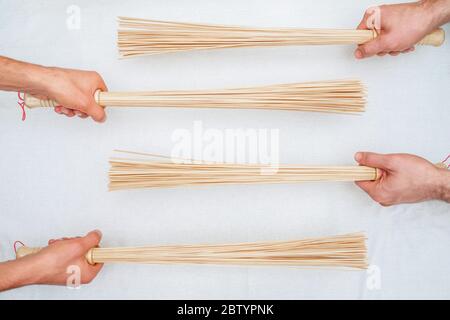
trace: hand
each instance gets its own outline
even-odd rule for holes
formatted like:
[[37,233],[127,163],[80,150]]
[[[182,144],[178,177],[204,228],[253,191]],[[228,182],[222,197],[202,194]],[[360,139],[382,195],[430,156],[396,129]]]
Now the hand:
[[55,107],[55,112],[71,117],[77,115],[82,118],[90,116],[97,122],[104,122],[106,118],[104,108],[98,105],[94,98],[94,93],[99,89],[102,91],[107,91],[107,88],[102,78],[97,72],[76,70],[56,68],[47,68],[45,81],[48,85],[45,90],[47,97],[59,102],[62,105]]
[[104,265],[100,264],[90,265],[85,258],[85,254],[92,248],[98,246],[102,236],[100,231],[95,230],[89,233],[84,237],[70,238],[66,238],[55,240],[51,239],[48,243],[49,245],[37,253],[17,260],[32,265],[35,275],[34,284],[66,285],[68,277],[67,268],[73,265],[77,265],[80,269],[81,284],[89,283],[94,279]]
[[361,165],[378,168],[381,172],[381,176],[378,180],[372,181],[361,181],[356,183],[359,187],[369,194],[370,197],[384,206],[388,206],[401,203],[411,203],[435,199],[448,200],[450,185],[450,173],[448,170],[439,168],[422,158],[414,155],[404,154],[395,154],[385,155],[367,152],[359,152],[355,154],[355,160]]
[[[364,44],[359,45],[355,52],[355,57],[358,59],[366,58],[375,55],[383,56],[387,54],[395,56],[401,53],[405,53],[413,51],[415,45],[427,35],[444,23],[449,18],[442,15],[443,10],[448,16],[449,6],[449,0],[429,0],[413,3],[409,3],[389,5],[383,5],[379,7],[380,11],[380,26],[379,35],[375,39]],[[367,11],[357,29],[370,29],[369,22],[372,14]]]
[[15,60],[0,56],[0,90],[23,92],[30,94],[40,99],[50,99],[58,101],[61,105],[55,108],[56,113],[64,114],[70,117],[77,115],[82,118],[90,116],[96,121],[103,122],[106,118],[104,109],[95,102],[94,94],[98,89],[102,91],[107,91],[107,88],[102,78],[97,72],[67,69],[52,67],[47,67]]

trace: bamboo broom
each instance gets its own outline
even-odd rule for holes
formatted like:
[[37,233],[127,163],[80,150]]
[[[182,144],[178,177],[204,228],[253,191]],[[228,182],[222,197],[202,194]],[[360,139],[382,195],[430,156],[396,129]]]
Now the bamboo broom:
[[360,166],[314,166],[292,165],[281,165],[274,168],[269,165],[249,164],[214,163],[199,162],[181,163],[174,163],[164,156],[116,150],[118,152],[141,155],[151,157],[146,159],[124,158],[110,158],[109,191],[125,189],[148,188],[160,188],[186,186],[220,185],[231,184],[258,184],[291,183],[319,181],[355,181],[378,180],[380,172],[375,168]]
[[[216,25],[170,22],[123,17],[119,17],[118,44],[120,57],[128,57],[185,51],[229,48],[301,45],[332,45],[361,44],[374,39],[378,34],[373,30],[320,29],[274,29]],[[422,45],[440,46],[444,42],[445,34],[444,29],[437,29],[418,43]]]
[[[276,265],[310,267],[324,267],[365,269],[367,265],[367,251],[365,242],[366,238],[362,233],[351,234],[329,237],[316,238],[301,240],[261,242],[213,245],[175,245],[136,247],[94,248],[87,252],[86,259],[90,264],[101,263],[129,263],[152,264],[203,264],[226,265]],[[21,247],[17,250],[16,257],[19,258],[39,252],[42,248]]]
[[[363,84],[358,80],[337,80],[333,81],[325,81],[298,83],[232,89],[197,91],[167,91],[133,92],[105,92],[97,91],[94,96],[97,103],[102,106],[123,107],[169,107],[192,108],[225,108],[271,110],[302,111],[338,113],[358,113],[364,111],[366,93]],[[25,99],[25,104],[28,108],[47,107],[57,107],[59,103],[53,100],[42,100],[26,94]]]

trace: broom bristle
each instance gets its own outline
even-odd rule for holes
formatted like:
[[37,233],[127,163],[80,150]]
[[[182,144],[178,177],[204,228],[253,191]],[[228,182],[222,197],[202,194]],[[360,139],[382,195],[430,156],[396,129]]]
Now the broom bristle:
[[191,245],[136,247],[128,248],[94,248],[92,254],[93,263],[133,263],[156,264],[196,264],[251,265],[284,265],[314,267],[336,267],[366,269],[367,265],[365,235],[360,233],[337,236],[289,241],[258,242],[250,243],[212,245]]
[[322,29],[282,29],[250,28],[234,26],[199,24],[160,21],[123,17],[119,17],[118,44],[119,52],[122,57],[128,57],[184,51],[228,48],[300,45],[324,45],[357,44],[363,43],[374,38],[371,30]]
[[324,81],[286,84],[218,90],[194,91],[165,91],[143,92],[106,92],[101,94],[101,105],[125,107],[129,106],[138,107],[173,107],[196,108],[223,108],[246,109],[301,111],[336,113],[359,113],[364,111],[366,94],[363,84],[358,80],[337,80],[333,81]]
[[[375,168],[363,166],[313,166],[291,165],[281,165],[274,167],[269,165],[218,163],[174,163],[165,157],[154,155],[149,155],[157,158],[166,158],[165,160],[114,158],[110,159],[109,182],[109,190],[144,188],[156,188],[186,186],[237,184],[287,183],[312,181],[357,181],[376,180],[377,172]],[[120,151],[127,153],[133,152]]]

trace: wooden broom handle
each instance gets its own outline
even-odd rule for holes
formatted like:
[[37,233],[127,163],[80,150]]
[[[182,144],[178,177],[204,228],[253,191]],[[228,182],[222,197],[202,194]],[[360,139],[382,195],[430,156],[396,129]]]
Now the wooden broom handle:
[[[50,100],[40,99],[28,94],[25,94],[24,100],[25,102],[25,106],[31,109],[32,108],[46,107],[51,108],[61,105],[61,104],[54,100],[48,99]],[[97,104],[101,105],[101,95],[106,93],[105,92],[101,92],[101,90],[97,90],[94,94],[94,98]]]
[[444,43],[445,39],[445,33],[444,29],[440,28],[436,29],[436,30],[429,34],[417,44],[422,45],[429,45],[437,47],[441,46]]
[[[35,248],[23,246],[19,248],[18,248],[16,252],[16,259],[19,259],[29,255],[37,253],[43,249],[44,248],[38,247],[33,247]],[[93,254],[95,249],[94,247],[93,249],[91,249],[86,253],[85,257],[88,263],[92,265],[96,265],[93,258]]]
[[[445,39],[445,32],[442,28],[438,28],[431,33],[426,36],[416,44],[421,45],[426,45],[438,47],[442,45],[444,43]],[[375,30],[367,30],[372,32],[372,39],[374,39],[378,36]]]

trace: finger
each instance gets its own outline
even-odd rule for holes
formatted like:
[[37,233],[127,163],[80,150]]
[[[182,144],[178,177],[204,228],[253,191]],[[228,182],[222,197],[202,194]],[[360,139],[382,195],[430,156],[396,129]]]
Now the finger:
[[379,36],[376,38],[366,43],[359,45],[355,52],[355,56],[357,59],[361,59],[371,57],[379,53],[387,51],[388,47],[384,36]]
[[100,89],[102,91],[108,91],[108,89],[102,77],[99,74],[99,78],[98,89]]
[[361,165],[384,169],[390,169],[391,157],[388,155],[379,154],[370,152],[357,152],[354,157],[357,162]]
[[69,109],[66,108],[62,106],[59,106],[60,115],[61,114],[65,115],[67,114]]
[[84,247],[85,250],[87,251],[92,248],[96,247],[100,243],[102,236],[102,235],[101,231],[97,230],[96,230],[89,232],[86,236],[79,239]]
[[49,245],[53,244],[56,240],[55,239],[51,239],[48,241],[48,245]]
[[103,107],[102,107],[96,103],[93,97],[89,99],[89,101],[88,105],[85,110],[82,111],[92,117],[92,119],[98,122],[104,122],[106,119],[106,115]]
[[369,13],[367,11],[367,9],[361,21],[357,27],[358,30],[363,30],[368,29],[367,24],[367,18],[369,17]]
[[354,183],[364,191],[370,195],[373,191],[376,185],[376,182],[372,181],[358,181]]
[[87,118],[88,116],[87,114],[81,111],[77,110],[73,111],[76,113],[74,114],[81,118]]
[[62,106],[60,108],[62,114],[63,114],[69,117],[73,117],[75,114],[73,110]]
[[61,106],[56,106],[54,109],[55,112],[59,114],[62,114],[61,110]]
[[102,263],[96,263],[92,265],[90,265],[90,266],[93,273],[98,274],[101,270],[104,264]]
[[386,55],[388,53],[386,52],[381,52],[377,54],[377,55],[381,57]]
[[401,53],[398,51],[392,51],[394,52],[389,52],[389,55],[393,56],[397,56]]

